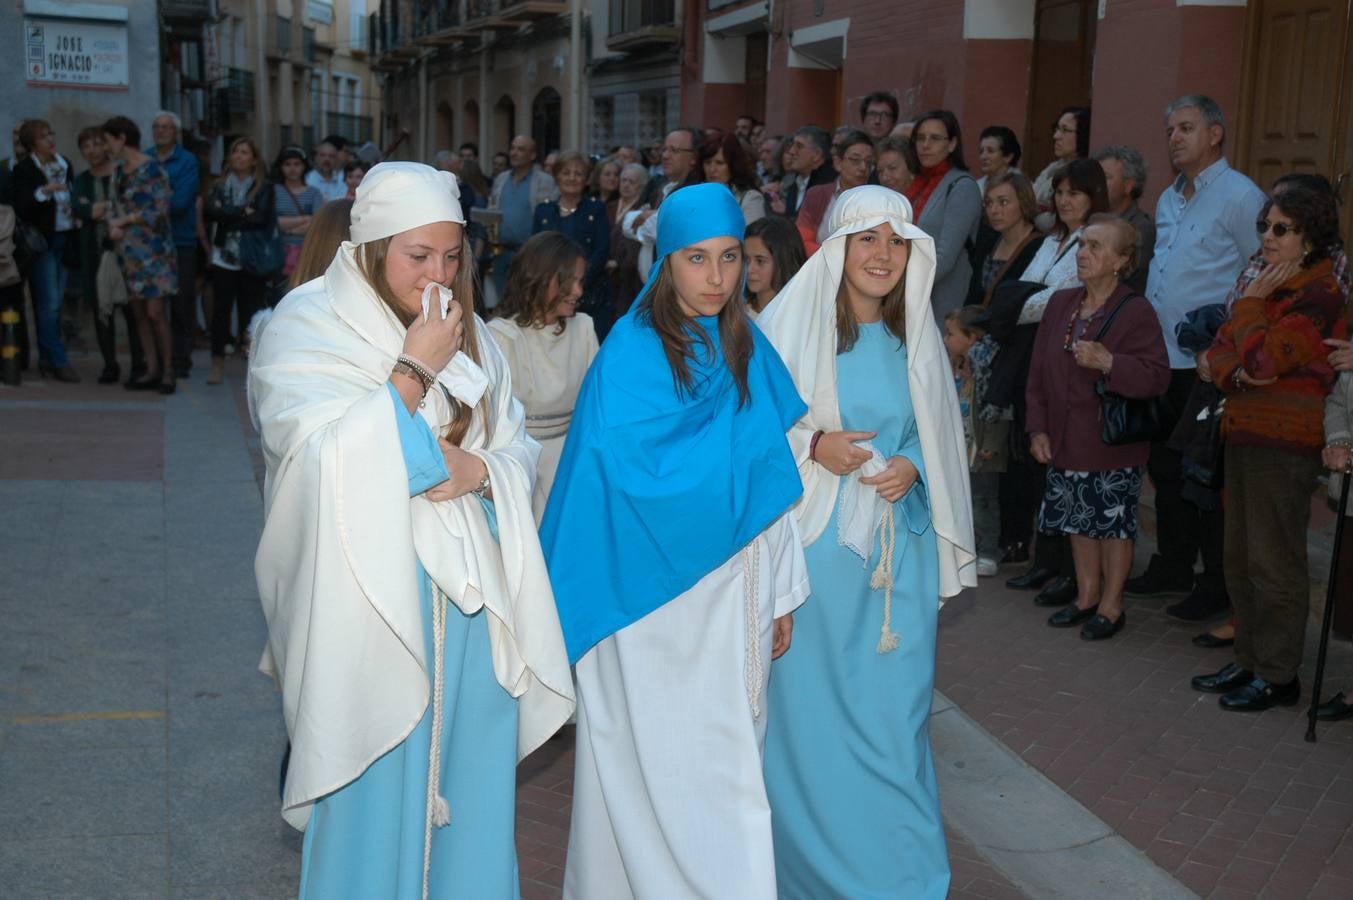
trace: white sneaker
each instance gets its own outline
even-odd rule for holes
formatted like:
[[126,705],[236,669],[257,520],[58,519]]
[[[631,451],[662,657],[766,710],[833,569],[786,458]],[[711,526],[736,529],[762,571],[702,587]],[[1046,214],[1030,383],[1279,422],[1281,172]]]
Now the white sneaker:
[[997,560],[987,557],[979,557],[977,561],[977,574],[981,577],[991,577],[997,575],[999,571],[999,564]]

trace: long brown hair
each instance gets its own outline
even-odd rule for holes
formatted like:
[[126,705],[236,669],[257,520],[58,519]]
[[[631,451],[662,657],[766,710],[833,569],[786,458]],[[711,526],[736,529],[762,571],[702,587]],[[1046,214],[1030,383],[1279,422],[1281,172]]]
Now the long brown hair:
[[[670,267],[670,260],[664,258],[657,281],[640,304],[640,314],[648,319],[660,338],[678,395],[691,393],[695,385],[689,364],[697,360],[698,345],[703,345],[707,354],[711,337],[699,323],[682,311]],[[725,361],[738,388],[739,408],[749,402],[748,369],[753,349],[753,339],[743,304],[735,291],[718,314],[719,339]]]
[[[462,226],[460,265],[451,288],[463,311],[463,330],[462,349],[473,362],[482,366],[474,309],[475,283],[474,258],[467,234],[468,229]],[[414,321],[415,317],[404,312],[397,298],[392,292],[385,277],[385,265],[391,239],[387,237],[359,245],[355,254],[358,267],[377,295],[406,328]],[[475,409],[452,399],[453,418],[444,436],[451,443],[459,447],[470,426]],[[492,422],[488,413],[488,392],[478,404],[483,417],[486,437],[491,436]]]
[[[514,320],[519,326],[543,325],[552,305],[572,288],[577,260],[586,260],[585,252],[579,245],[560,232],[545,231],[534,235],[524,243],[513,257],[509,270],[503,297],[493,311],[495,317]],[[562,334],[569,319],[560,316],[554,333]],[[554,300],[550,300],[550,284],[557,278],[557,294]]]
[[325,274],[340,245],[349,239],[350,215],[354,200],[344,198],[325,202],[314,215],[305,236],[297,263],[290,278],[288,286],[292,288]]
[[[844,275],[836,297],[837,355],[850,351],[857,342],[859,335],[859,325],[850,304],[846,289]],[[881,309],[882,321],[886,329],[901,342],[905,344],[906,326],[905,293],[906,272],[905,267],[896,287],[884,298]],[[847,236],[847,254],[849,251],[849,243],[857,237],[854,233]],[[908,252],[908,266],[911,262],[911,242],[907,240]]]

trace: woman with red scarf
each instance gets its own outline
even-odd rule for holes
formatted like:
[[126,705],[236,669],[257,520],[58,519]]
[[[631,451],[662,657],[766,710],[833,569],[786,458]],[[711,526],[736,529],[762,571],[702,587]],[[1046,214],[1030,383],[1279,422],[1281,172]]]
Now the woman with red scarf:
[[913,154],[920,164],[920,170],[907,190],[917,225],[934,239],[937,262],[931,303],[939,320],[948,312],[964,304],[971,275],[968,250],[976,236],[982,210],[981,194],[964,161],[960,127],[954,114],[947,110],[934,110],[919,117],[910,138]]

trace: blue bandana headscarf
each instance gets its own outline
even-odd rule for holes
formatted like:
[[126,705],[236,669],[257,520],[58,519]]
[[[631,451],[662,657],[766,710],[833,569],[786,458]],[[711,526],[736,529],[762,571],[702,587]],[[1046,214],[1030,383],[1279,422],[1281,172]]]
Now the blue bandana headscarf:
[[760,331],[750,324],[754,345],[748,368],[749,401],[739,409],[739,391],[719,345],[717,316],[695,319],[712,339],[712,346],[696,345],[692,390],[679,392],[644,303],[670,253],[714,237],[743,238],[744,218],[738,203],[724,185],[702,184],[674,191],[659,208],[656,264],[630,312],[614,326],[583,382],[540,533],[570,660],[574,663],[598,642],[682,594],[744,547],[797,501],[803,487],[784,432],[807,411],[782,361]]

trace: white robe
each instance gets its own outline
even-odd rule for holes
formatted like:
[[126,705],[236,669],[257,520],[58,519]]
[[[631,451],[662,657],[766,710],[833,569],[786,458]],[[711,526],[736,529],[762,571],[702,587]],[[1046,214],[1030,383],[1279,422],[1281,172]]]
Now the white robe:
[[525,409],[527,431],[541,446],[532,503],[536,523],[541,520],[563,449],[578,392],[584,377],[599,348],[592,319],[584,313],[577,313],[560,334],[553,327],[524,327],[510,319],[496,318],[487,323],[503,353],[512,374],[513,393]]
[[[579,701],[573,808],[564,892],[565,900],[681,900],[685,898],[771,900],[776,896],[770,815],[762,774],[767,689],[771,668],[772,622],[804,603],[810,589],[795,516],[786,513],[738,553],[683,594],[594,646],[576,665]],[[747,601],[746,561],[756,554],[754,614]],[[755,647],[748,646],[749,623],[756,625]]]

